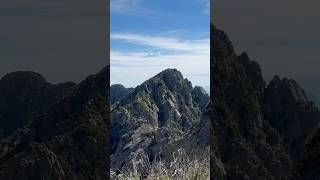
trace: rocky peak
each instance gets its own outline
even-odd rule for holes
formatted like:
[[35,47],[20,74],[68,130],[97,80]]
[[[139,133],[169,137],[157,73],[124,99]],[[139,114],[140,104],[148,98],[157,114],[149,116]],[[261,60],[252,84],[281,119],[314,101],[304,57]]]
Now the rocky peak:
[[227,35],[222,31],[215,28],[215,26],[211,25],[211,46],[215,48],[212,49],[214,57],[213,55],[212,57],[214,58],[215,57],[227,57],[232,54],[234,54],[234,49],[232,43]]
[[[212,128],[211,135],[214,142],[211,142],[211,149],[217,149],[216,154],[220,157],[226,171],[224,179],[285,179],[293,163],[298,161],[303,155],[303,151],[306,139],[314,129],[320,121],[320,112],[311,101],[310,103],[303,90],[294,80],[277,76],[273,79],[266,88],[259,64],[251,60],[247,53],[243,53],[239,56],[235,54],[232,44],[226,34],[212,26],[211,47],[211,52],[212,69],[211,78],[213,86],[213,109]],[[318,156],[313,152],[309,157],[313,155]],[[215,172],[214,168],[211,172]]]
[[201,113],[207,97],[204,93],[202,89],[198,87],[194,89],[188,80],[183,78],[182,74],[177,69],[168,69],[161,72],[138,86],[116,104],[111,113],[111,138],[112,152],[111,165],[113,170],[121,169],[136,164],[143,153],[147,153],[150,159],[155,159],[159,154],[164,145],[181,138],[193,127],[200,122]]
[[199,86],[195,86],[193,90],[192,95],[194,99],[200,107],[202,110],[203,111],[207,106],[209,102],[209,96],[205,90],[205,89]]
[[260,103],[262,100],[264,88],[264,83],[260,68],[254,61],[250,60],[246,52],[239,56],[236,55],[234,51],[233,46],[227,35],[221,31],[213,28],[213,41],[211,45],[213,69],[211,75],[213,87],[214,108],[216,113],[216,120],[223,126],[229,126],[231,129],[231,123],[235,136],[239,134],[248,140],[253,142],[262,140],[263,135],[258,135],[263,123],[262,107]]
[[128,94],[129,94],[129,92],[134,88],[125,88],[123,85],[119,84],[113,84],[115,85],[111,85],[110,90],[110,102],[111,104],[115,103],[115,102],[120,100],[120,99]]
[[281,79],[279,76],[275,76],[266,88],[265,95],[266,106],[267,108],[266,119],[268,119],[272,126],[276,128],[279,132],[290,155],[294,160],[300,159],[303,154],[303,150],[305,143],[306,139],[320,121],[320,113],[318,109],[315,104],[309,101],[303,89],[299,86],[295,80],[285,77]]
[[38,91],[42,88],[46,88],[44,87],[48,84],[47,83],[44,77],[37,73],[25,71],[17,71],[19,72],[15,72],[7,74],[0,80],[0,91],[1,91],[7,94],[10,93],[15,94],[13,93],[18,93],[23,94],[21,93],[29,94],[33,92],[31,91]]
[[295,80],[285,77],[281,79],[277,74],[271,81],[268,86],[267,89],[268,93],[272,93],[274,96],[278,96],[274,98],[281,98],[290,99],[294,102],[305,104],[309,102],[309,101],[304,91],[298,84]]
[[165,85],[172,91],[180,91],[185,88],[188,88],[185,90],[189,90],[193,88],[192,87],[191,82],[186,79],[184,79],[182,74],[181,73],[181,72],[176,69],[166,69],[155,76],[151,79],[150,80],[150,81],[154,80],[159,79],[164,82]]
[[198,94],[202,96],[208,96],[208,95],[206,91],[203,87],[199,86],[195,86],[193,90],[194,92],[194,93]]
[[[109,120],[106,87],[109,87],[108,81],[110,68],[106,67],[96,75],[92,75],[71,89],[73,90],[65,94],[60,98],[53,102],[51,106],[47,106],[45,111],[40,112],[35,116],[31,116],[31,122],[21,128],[15,130],[7,137],[0,140],[0,179],[16,180],[17,179],[68,179],[72,180],[99,179],[105,179],[108,175],[108,155],[109,143],[108,124]],[[50,85],[46,88],[51,91],[56,91],[56,85]],[[45,99],[45,96],[34,99]],[[17,111],[17,106],[12,108]],[[9,114],[13,113],[9,111]]]
[[193,89],[191,82],[183,78],[182,73],[175,69],[166,69],[153,77],[149,79],[131,91],[125,98],[120,100],[120,104],[128,104],[135,99],[140,98],[140,99],[151,98],[153,102],[160,106],[169,101],[171,105],[181,101],[182,104],[191,105],[193,106],[194,104],[192,97],[192,93]]
[[265,83],[262,76],[262,73],[260,65],[256,62],[251,60],[250,59],[248,54],[244,52],[239,56],[238,57],[238,58],[240,62],[245,68],[245,70],[249,80],[250,80],[252,85],[256,90],[258,92],[263,93],[263,92],[265,88]]
[[176,69],[172,69],[168,68],[169,69],[164,70],[155,76],[156,77],[164,78],[162,79],[165,80],[169,78],[174,78],[175,80],[179,80],[183,79],[183,77],[181,73],[181,72]]
[[73,83],[63,83],[54,85],[47,82],[44,77],[37,73],[26,71],[20,71],[6,74],[0,81],[0,128],[5,136],[7,135],[17,128],[27,124],[34,114],[40,113],[46,111],[51,105],[70,92],[76,85]]
[[110,86],[110,91],[114,91],[112,90],[117,91],[122,91],[128,89],[126,88],[121,84],[114,84]]
[[5,75],[2,79],[2,81],[11,82],[16,82],[18,81],[23,82],[21,81],[28,82],[32,82],[30,81],[39,82],[46,82],[45,78],[40,74],[35,72],[29,71],[15,71],[17,72],[12,72]]

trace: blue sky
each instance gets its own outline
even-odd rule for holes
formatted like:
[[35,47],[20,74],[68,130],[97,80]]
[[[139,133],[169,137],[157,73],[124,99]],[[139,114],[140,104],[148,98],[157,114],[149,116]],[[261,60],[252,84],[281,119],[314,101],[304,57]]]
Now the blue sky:
[[110,57],[111,63],[111,84],[122,84],[128,87],[134,87],[167,68],[175,68],[182,72],[183,76],[191,81],[193,85],[200,85],[209,90],[210,82],[210,65],[210,31],[209,0],[115,0],[111,0],[111,27],[110,25],[111,49]]

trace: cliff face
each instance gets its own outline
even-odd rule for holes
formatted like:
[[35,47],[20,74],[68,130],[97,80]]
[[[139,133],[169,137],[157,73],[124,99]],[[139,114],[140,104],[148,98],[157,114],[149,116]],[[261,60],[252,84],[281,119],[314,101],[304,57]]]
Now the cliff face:
[[287,177],[296,162],[302,157],[304,145],[308,136],[320,121],[320,116],[319,111],[313,103],[309,101],[304,92],[295,81],[287,78],[281,79],[277,76],[266,86],[261,74],[261,67],[255,62],[250,60],[246,52],[239,56],[235,54],[232,44],[224,32],[217,30],[211,25],[211,51],[212,73],[211,73],[213,92],[213,115],[212,120],[213,128],[211,134],[214,140],[211,145],[211,149],[216,150],[215,156],[220,157],[225,170],[224,179],[282,179]]
[[[72,91],[62,95],[61,98],[52,103],[47,110],[39,113],[31,118],[26,125],[19,129],[14,130],[9,136],[0,140],[0,179],[16,180],[43,179],[50,179],[55,180],[66,179],[70,180],[101,179],[108,177],[108,155],[109,139],[108,120],[109,118],[106,87],[109,87],[109,68],[107,67],[97,74],[89,77],[78,85],[73,85]],[[26,91],[27,96],[31,95]]]
[[[138,86],[127,95],[114,105],[111,114],[111,144],[112,148],[111,167],[114,171],[125,168],[131,168],[140,166],[139,160],[146,154],[151,161],[157,156],[162,158],[171,156],[174,148],[168,144],[175,144],[180,140],[185,138],[191,129],[200,123],[202,111],[207,105],[209,101],[209,97],[201,88],[197,87],[193,88],[191,84],[188,80],[183,78],[182,74],[178,71],[174,69],[167,69]],[[171,152],[169,149],[172,147]]]

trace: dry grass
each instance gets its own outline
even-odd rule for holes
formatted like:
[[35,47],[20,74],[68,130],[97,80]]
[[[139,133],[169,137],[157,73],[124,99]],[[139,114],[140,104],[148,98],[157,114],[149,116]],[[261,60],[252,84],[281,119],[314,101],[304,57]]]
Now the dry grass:
[[191,155],[186,153],[180,149],[178,151],[172,154],[172,162],[166,162],[160,159],[155,161],[151,163],[148,159],[147,155],[142,161],[142,166],[144,171],[143,173],[138,171],[136,167],[132,169],[134,170],[122,172],[116,176],[114,172],[111,172],[112,179],[117,180],[139,180],[143,179],[148,180],[209,180],[209,153],[207,149],[205,153],[189,156]]

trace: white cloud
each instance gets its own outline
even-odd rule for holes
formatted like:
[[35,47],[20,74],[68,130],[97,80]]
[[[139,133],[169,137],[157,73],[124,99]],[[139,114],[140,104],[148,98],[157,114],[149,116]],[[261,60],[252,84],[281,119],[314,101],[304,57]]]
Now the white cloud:
[[182,72],[183,75],[187,78],[195,85],[199,85],[204,87],[208,87],[210,83],[210,59],[209,54],[181,53],[183,54],[168,55],[150,56],[149,57],[148,53],[140,52],[131,53],[127,53],[116,51],[111,50],[111,56],[110,54],[111,62],[111,84],[119,83],[124,85],[128,87],[134,87],[167,68],[175,68]]
[[[124,50],[118,51],[111,49],[110,57],[111,61],[111,84],[119,83],[129,87],[133,87],[143,82],[158,73],[168,68],[176,68],[195,85],[199,85],[204,87],[208,87],[210,83],[210,43],[209,39],[205,39],[185,40],[177,38],[173,38],[152,36],[137,34],[125,33],[123,34],[111,34],[111,39],[115,41],[123,41],[133,43],[133,46],[137,44],[160,49],[156,51],[151,50],[143,52],[125,52]],[[172,52],[170,53],[162,53],[161,50],[165,52]]]
[[190,52],[198,54],[208,54],[210,50],[209,49],[210,40],[208,39],[186,40],[175,38],[162,37],[143,35],[139,34],[127,33],[117,33],[115,34],[111,34],[110,36],[112,40],[117,40],[142,45],[159,48],[164,50],[175,51],[181,51]]

